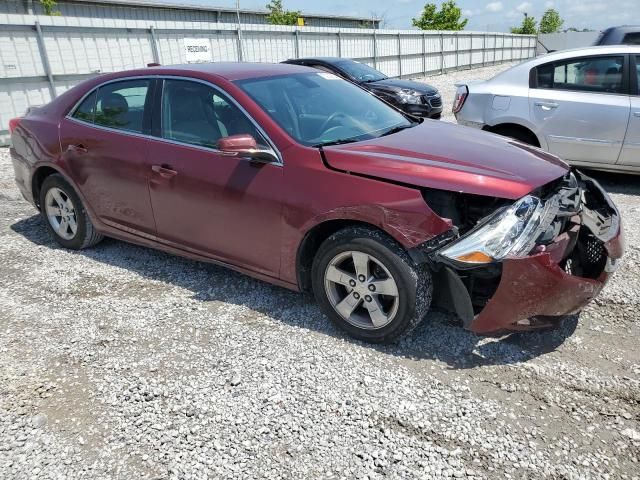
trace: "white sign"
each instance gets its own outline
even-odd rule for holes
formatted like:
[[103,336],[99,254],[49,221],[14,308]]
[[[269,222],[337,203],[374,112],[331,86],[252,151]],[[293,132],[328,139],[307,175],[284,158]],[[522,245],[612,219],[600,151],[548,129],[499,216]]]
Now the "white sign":
[[213,60],[210,41],[208,39],[200,38],[184,38],[184,43],[186,62],[189,63],[210,62]]

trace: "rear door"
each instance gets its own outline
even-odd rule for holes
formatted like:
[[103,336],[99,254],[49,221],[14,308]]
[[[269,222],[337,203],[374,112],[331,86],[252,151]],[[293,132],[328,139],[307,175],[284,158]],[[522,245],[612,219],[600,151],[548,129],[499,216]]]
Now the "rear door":
[[583,57],[553,62],[538,66],[534,72],[529,98],[531,118],[538,127],[538,135],[544,137],[549,151],[568,161],[602,163],[614,164],[618,160],[626,132],[630,107],[628,92],[628,78],[625,74],[627,60],[625,55],[609,55],[605,56]]
[[632,166],[640,168],[640,55],[634,55],[631,60],[631,74],[630,78],[631,94],[630,96],[631,108],[629,119],[629,123],[621,155],[618,164],[623,165]]
[[82,101],[60,124],[60,138],[63,157],[73,180],[80,188],[91,209],[103,223],[136,234],[148,237],[155,236],[155,225],[149,197],[148,184],[149,173],[145,166],[150,130],[155,80],[146,78],[120,80],[101,85]]

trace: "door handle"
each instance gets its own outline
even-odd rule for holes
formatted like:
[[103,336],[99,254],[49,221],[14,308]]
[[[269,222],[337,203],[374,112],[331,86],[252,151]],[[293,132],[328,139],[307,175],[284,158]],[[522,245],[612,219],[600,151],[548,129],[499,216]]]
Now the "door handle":
[[549,110],[557,108],[560,105],[557,103],[549,102],[537,101],[539,102],[535,102],[535,105],[540,107],[545,110]]
[[76,145],[72,144],[69,144],[66,151],[71,152],[83,154],[88,152],[88,150],[84,145],[80,144]]
[[176,176],[178,172],[167,167],[159,165],[153,165],[151,168],[153,172],[157,173],[158,174],[162,177],[166,179],[170,179]]

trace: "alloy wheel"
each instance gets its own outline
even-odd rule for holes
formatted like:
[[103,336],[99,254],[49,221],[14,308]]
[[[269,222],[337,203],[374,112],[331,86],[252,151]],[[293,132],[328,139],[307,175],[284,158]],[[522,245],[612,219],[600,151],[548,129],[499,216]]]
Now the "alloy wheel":
[[379,259],[369,254],[359,251],[345,251],[335,256],[327,266],[324,278],[325,291],[331,305],[342,318],[356,327],[366,329],[380,329],[392,322],[398,312],[399,296],[397,284],[392,275]]
[[64,191],[56,187],[48,189],[45,198],[45,204],[44,206],[47,218],[51,226],[58,236],[66,240],[70,240],[74,238],[77,232],[78,226],[75,208],[71,199]]

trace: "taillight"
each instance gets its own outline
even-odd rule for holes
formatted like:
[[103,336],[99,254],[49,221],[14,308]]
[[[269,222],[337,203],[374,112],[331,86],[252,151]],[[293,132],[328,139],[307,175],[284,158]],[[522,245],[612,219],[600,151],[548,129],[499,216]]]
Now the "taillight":
[[22,119],[22,117],[17,117],[19,118],[14,118],[9,120],[9,126],[8,124],[9,134],[11,134],[17,128],[19,124]]
[[452,108],[454,114],[460,112],[468,96],[468,89],[466,85],[462,85],[457,88],[456,94],[453,105],[453,110]]

